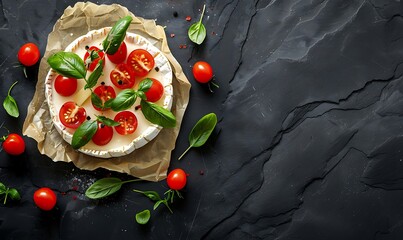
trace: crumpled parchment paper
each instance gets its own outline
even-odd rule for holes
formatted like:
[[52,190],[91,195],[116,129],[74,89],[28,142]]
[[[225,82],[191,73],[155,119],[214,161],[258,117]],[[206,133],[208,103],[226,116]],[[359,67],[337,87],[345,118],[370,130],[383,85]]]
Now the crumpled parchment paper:
[[[124,173],[149,181],[160,181],[166,177],[171,157],[171,152],[174,148],[181,124],[189,99],[190,84],[183,72],[181,67],[169,50],[165,33],[163,27],[156,25],[155,21],[137,17],[126,8],[118,4],[106,5],[98,5],[88,2],[80,2],[71,7],[65,9],[64,13],[56,23],[53,30],[49,35],[46,50],[41,61],[35,95],[28,107],[28,111],[23,128],[23,134],[32,138],[38,142],[38,148],[41,153],[47,155],[54,161],[73,162],[79,169],[92,170],[101,168]],[[133,19],[128,31],[141,35],[146,38],[155,46],[163,52],[170,62],[173,72],[174,100],[172,110],[177,119],[177,126],[173,128],[162,129],[156,138],[152,141],[128,155],[122,157],[105,159],[89,156],[74,150],[59,134],[52,123],[45,95],[45,78],[50,68],[46,59],[53,53],[64,50],[73,40],[91,30],[113,26],[117,20],[130,14]]]

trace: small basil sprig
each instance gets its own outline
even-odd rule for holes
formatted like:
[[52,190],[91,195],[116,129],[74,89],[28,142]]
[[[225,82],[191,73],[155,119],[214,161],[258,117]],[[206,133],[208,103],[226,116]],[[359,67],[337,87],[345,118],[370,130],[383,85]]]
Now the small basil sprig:
[[4,184],[0,182],[0,197],[1,195],[5,195],[4,197],[3,204],[6,204],[8,197],[8,196],[13,200],[20,200],[21,198],[19,193],[17,189],[13,188],[9,188],[4,185]]
[[11,91],[14,86],[18,83],[18,81],[14,83],[13,83],[9,89],[8,91],[8,95],[6,97],[3,102],[3,106],[7,113],[11,116],[16,118],[19,117],[19,111],[18,106],[16,101],[11,95]]
[[203,42],[206,36],[206,29],[202,22],[203,14],[204,16],[205,8],[206,7],[204,4],[203,9],[199,22],[198,20],[198,22],[191,25],[188,31],[188,35],[190,40],[195,43],[199,45]]
[[208,139],[213,131],[217,123],[217,117],[215,113],[209,113],[201,118],[195,125],[191,131],[188,138],[189,142],[189,146],[185,151],[178,159],[179,160],[193,147],[199,147],[205,144],[205,143]]
[[97,83],[99,78],[102,76],[103,72],[103,64],[104,60],[102,59],[97,63],[96,67],[89,77],[84,88],[85,89],[93,88]]
[[126,16],[117,21],[110,31],[105,39],[102,44],[104,49],[107,54],[112,54],[116,53],[124,39],[128,28],[129,27],[132,20],[132,16]]
[[118,178],[115,178],[111,177],[109,178],[105,178],[98,180],[91,185],[86,191],[85,194],[88,198],[93,199],[98,199],[106,197],[111,195],[120,190],[122,185],[126,183],[132,182],[141,181],[141,179],[135,179],[124,181],[123,181]]
[[154,103],[148,102],[146,99],[145,92],[149,90],[153,84],[151,79],[146,78],[139,84],[139,88],[137,91],[132,89],[126,89],[120,92],[116,97],[111,103],[112,110],[117,111],[122,111],[127,109],[133,106],[138,96],[142,99],[140,103],[142,111],[146,119],[152,123],[156,124],[163,127],[176,127],[176,118],[171,112],[164,108]]
[[74,133],[72,138],[72,142],[71,144],[73,148],[74,149],[78,149],[85,145],[90,141],[97,131],[98,129],[98,122],[100,122],[106,125],[107,126],[116,126],[120,125],[119,123],[112,120],[103,116],[97,116],[97,119],[95,120],[90,121],[86,121],[79,126]]

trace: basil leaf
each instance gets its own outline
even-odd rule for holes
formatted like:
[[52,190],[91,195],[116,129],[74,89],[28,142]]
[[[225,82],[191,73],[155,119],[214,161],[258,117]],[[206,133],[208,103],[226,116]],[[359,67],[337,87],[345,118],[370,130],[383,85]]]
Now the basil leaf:
[[7,113],[11,116],[17,118],[19,115],[19,111],[18,106],[14,98],[10,95],[13,88],[18,82],[17,80],[16,82],[12,84],[8,91],[8,95],[6,97],[3,102],[3,106]]
[[174,115],[171,112],[156,104],[142,100],[141,99],[141,103],[140,103],[142,111],[146,119],[152,123],[156,124],[163,127],[175,127],[176,125],[176,119]]
[[98,80],[101,76],[103,73],[103,60],[101,59],[98,63],[95,69],[91,74],[89,77],[87,82],[85,86],[84,85],[84,89],[92,88],[97,84]]
[[11,199],[14,200],[20,200],[21,198],[19,192],[14,188],[12,188],[8,190],[8,193]]
[[114,99],[113,98],[108,100],[104,103],[104,104],[103,108],[106,109],[111,108],[111,105]]
[[86,68],[84,62],[77,54],[70,52],[59,52],[50,56],[47,60],[52,69],[53,69],[60,74],[66,77],[71,77],[79,79],[81,78],[85,79],[86,75]]
[[107,126],[111,126],[109,127],[115,126],[119,126],[120,124],[120,123],[113,120],[104,116],[97,116],[97,120]]
[[215,127],[217,122],[217,117],[215,113],[211,113],[202,117],[196,124],[191,131],[189,135],[189,141],[191,146],[194,147],[199,147],[203,145],[208,139]]
[[143,211],[138,213],[135,215],[136,221],[138,224],[142,224],[143,225],[147,223],[148,223],[148,222],[150,218],[150,211],[147,209]]
[[2,183],[0,183],[0,194],[2,194],[6,192],[6,186]]
[[206,29],[202,22],[202,19],[204,14],[205,8],[205,4],[203,8],[203,9],[199,22],[192,24],[189,29],[188,32],[189,39],[193,42],[199,45],[203,42],[206,36]]
[[3,106],[7,113],[11,116],[17,118],[19,117],[19,111],[18,106],[15,100],[12,96],[8,95],[5,99],[3,103]]
[[131,107],[135,102],[137,97],[136,92],[132,89],[126,89],[122,91],[121,91],[112,102],[110,106],[114,111],[120,111],[125,110]]
[[108,54],[112,54],[116,53],[121,44],[125,38],[126,32],[132,20],[132,16],[126,16],[117,21],[110,31],[107,36],[103,42],[103,47],[104,51]]
[[205,144],[205,143],[208,139],[213,131],[217,123],[217,117],[215,113],[209,113],[201,118],[195,125],[191,131],[188,138],[189,139],[189,143],[190,145],[185,151],[178,159],[179,160],[193,147],[199,147]]
[[120,179],[116,178],[104,178],[99,180],[94,183],[86,190],[85,194],[88,198],[93,199],[98,199],[109,196],[118,191],[121,187],[123,183]]
[[154,191],[142,191],[134,189],[133,191],[144,195],[153,201],[157,201],[161,200],[161,199],[158,193]]
[[137,91],[137,95],[143,100],[147,100],[147,97],[143,91]]
[[96,132],[98,128],[98,126],[97,121],[86,121],[78,127],[74,133],[72,138],[72,142],[71,144],[73,148],[74,149],[78,149],[88,143],[92,138]]
[[159,206],[162,202],[163,203],[166,204],[167,200],[165,198],[164,200],[160,200],[155,203],[153,207],[153,210],[156,210]]
[[98,95],[93,92],[91,92],[91,103],[96,107],[102,109],[104,108],[104,105],[101,99]]
[[153,83],[153,81],[149,78],[148,78],[144,79],[144,80],[140,82],[139,87],[139,89],[138,90],[143,92],[147,92],[151,87]]

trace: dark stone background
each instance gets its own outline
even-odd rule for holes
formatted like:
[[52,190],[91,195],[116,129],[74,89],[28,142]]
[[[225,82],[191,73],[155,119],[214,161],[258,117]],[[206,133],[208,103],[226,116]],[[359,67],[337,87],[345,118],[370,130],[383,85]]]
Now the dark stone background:
[[[139,226],[134,219],[135,213],[153,205],[149,200],[135,193],[131,189],[154,190],[163,193],[167,188],[165,181],[154,183],[135,183],[124,186],[116,195],[100,201],[89,200],[83,194],[88,186],[97,179],[108,176],[130,179],[127,175],[102,170],[82,171],[70,164],[53,162],[38,152],[35,141],[26,137],[27,149],[22,156],[12,157],[0,152],[0,181],[21,191],[22,201],[0,205],[0,239],[273,239],[284,240],[361,239],[382,240],[403,239],[403,56],[403,7],[400,0],[215,0],[206,0],[207,10],[203,21],[207,29],[207,38],[201,46],[196,46],[188,40],[187,29],[200,15],[204,1],[174,0],[96,1],[105,4],[120,3],[138,16],[157,20],[158,24],[165,26],[170,47],[192,84],[190,102],[172,159],[170,169],[181,167],[189,174],[188,184],[183,193],[185,199],[173,203],[174,215],[162,207],[152,212],[152,220],[145,226]],[[27,69],[29,78],[25,79],[16,57],[19,47],[27,41],[36,42],[44,53],[48,34],[67,6],[72,6],[76,1],[46,0],[2,0],[0,4],[0,100],[4,99],[11,83],[19,81],[12,93],[20,105],[21,116],[16,120],[0,110],[0,121],[12,131],[20,133],[28,105],[35,90],[38,66]],[[214,111],[220,119],[216,129],[206,146],[191,150],[181,162],[176,160],[187,146],[187,136],[193,125],[200,117]],[[211,94],[207,87],[196,83],[191,75],[191,67],[198,59],[210,62],[215,72],[215,80],[221,87]],[[41,186],[51,187],[59,194],[56,209],[44,213],[33,204],[32,193]],[[188,15],[193,18],[191,23],[184,20]]]

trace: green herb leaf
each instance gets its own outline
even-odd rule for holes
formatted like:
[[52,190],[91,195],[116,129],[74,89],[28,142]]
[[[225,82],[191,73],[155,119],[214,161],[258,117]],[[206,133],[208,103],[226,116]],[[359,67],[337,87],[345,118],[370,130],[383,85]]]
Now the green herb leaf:
[[143,225],[147,223],[148,223],[148,222],[150,218],[150,211],[147,209],[143,211],[138,213],[135,215],[136,221],[138,224],[142,224]]
[[107,36],[103,42],[103,47],[106,53],[109,54],[113,54],[117,51],[124,39],[126,34],[126,32],[132,20],[132,16],[126,16],[117,21],[110,31]]
[[111,105],[112,110],[117,111],[117,112],[120,111],[125,110],[131,107],[135,102],[137,97],[136,92],[132,89],[126,89],[122,91],[121,91],[112,102]]
[[89,77],[87,82],[85,86],[84,85],[84,89],[92,88],[97,84],[98,80],[101,76],[103,73],[103,61],[105,61],[101,59],[98,63],[95,69],[91,74]]
[[21,198],[19,192],[14,188],[10,188],[12,189],[9,189],[8,193],[11,199],[14,200],[20,200]]
[[111,195],[119,190],[124,182],[117,178],[104,178],[99,180],[94,183],[86,190],[85,194],[88,198],[93,199],[99,199]]
[[14,86],[18,83],[18,81],[14,83],[13,83],[9,89],[8,91],[8,95],[6,97],[3,102],[3,106],[7,113],[11,116],[17,118],[19,115],[19,111],[17,103],[13,97],[11,95],[11,91]]
[[114,126],[119,126],[120,124],[120,123],[113,120],[104,116],[97,116],[97,120],[107,126],[113,127]]
[[0,183],[0,194],[4,194],[6,191],[6,186],[2,183]]
[[153,210],[156,210],[159,206],[162,202],[163,203],[166,204],[167,200],[165,199],[161,200],[160,200],[155,203],[153,207]]
[[106,108],[105,107],[101,99],[98,95],[93,92],[91,94],[91,103],[96,107],[102,109]]
[[50,56],[47,61],[51,67],[52,68],[57,72],[62,75],[66,77],[71,77],[79,79],[85,79],[86,75],[86,68],[84,62],[81,58],[81,57],[74,53],[70,52],[59,52]]
[[147,100],[147,98],[144,92],[142,91],[137,91],[136,94],[143,100]]
[[142,100],[140,104],[141,106],[142,111],[146,119],[152,123],[156,124],[163,127],[175,127],[176,125],[176,119],[174,115],[171,112],[156,104]]
[[111,108],[112,103],[114,99],[113,98],[108,100],[104,103],[103,109],[104,108],[105,109]]
[[97,121],[86,121],[78,127],[74,133],[72,138],[72,142],[71,144],[73,148],[74,149],[78,149],[88,143],[92,138],[96,132],[98,128],[98,126]]
[[154,191],[142,191],[134,189],[133,191],[144,195],[153,201],[157,201],[161,200],[161,199],[158,193]]
[[193,42],[199,45],[203,42],[206,36],[206,29],[202,22],[202,19],[204,14],[205,8],[205,4],[203,8],[203,9],[199,22],[192,24],[189,29],[188,32],[189,39]]
[[138,91],[147,92],[151,87],[153,83],[153,81],[149,78],[148,78],[144,79],[144,80],[140,82]]
[[186,149],[184,153],[180,156],[178,160],[179,160],[193,147],[199,147],[205,144],[206,140],[207,141],[215,127],[217,123],[217,117],[215,113],[209,113],[201,118],[195,125],[191,131],[189,135],[189,142],[190,146]]

